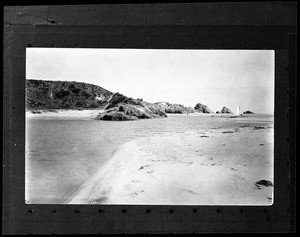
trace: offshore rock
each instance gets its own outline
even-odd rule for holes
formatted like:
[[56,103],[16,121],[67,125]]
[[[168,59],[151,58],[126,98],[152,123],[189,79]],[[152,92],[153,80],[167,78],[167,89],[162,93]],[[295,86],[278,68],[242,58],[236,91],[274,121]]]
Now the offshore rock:
[[254,112],[250,111],[247,111],[243,112],[243,114],[254,114]]
[[223,107],[221,111],[222,114],[232,114],[232,111],[231,110],[224,106]]
[[197,103],[195,107],[194,108],[197,112],[204,113],[212,113],[214,112],[207,107],[207,106],[200,103]]

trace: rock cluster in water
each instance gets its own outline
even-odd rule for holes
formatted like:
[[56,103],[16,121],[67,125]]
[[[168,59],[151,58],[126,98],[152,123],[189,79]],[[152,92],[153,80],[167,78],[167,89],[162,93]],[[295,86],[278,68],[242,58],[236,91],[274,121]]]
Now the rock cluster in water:
[[197,103],[195,107],[194,108],[197,112],[204,113],[212,113],[214,112],[207,107],[207,106],[200,103]]
[[254,112],[250,111],[247,111],[243,112],[243,114],[254,114]]
[[224,106],[223,107],[221,111],[222,114],[232,114],[232,111],[231,110]]

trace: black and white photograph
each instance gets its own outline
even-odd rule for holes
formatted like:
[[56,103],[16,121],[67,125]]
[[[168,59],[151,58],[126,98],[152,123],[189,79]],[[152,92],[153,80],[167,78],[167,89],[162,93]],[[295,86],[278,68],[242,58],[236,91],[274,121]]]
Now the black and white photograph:
[[274,50],[212,50],[190,49],[128,49],[106,48],[33,48],[26,48],[26,145],[25,168],[25,204],[82,204],[183,205],[218,205],[271,206],[274,201],[274,126],[274,87],[275,55]]

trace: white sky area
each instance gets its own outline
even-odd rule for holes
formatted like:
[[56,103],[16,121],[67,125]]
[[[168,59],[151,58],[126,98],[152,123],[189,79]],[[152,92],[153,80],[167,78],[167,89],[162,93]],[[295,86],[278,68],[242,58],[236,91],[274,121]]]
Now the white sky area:
[[274,114],[274,67],[275,55],[273,50],[188,50],[174,49],[170,50],[152,49],[126,49],[46,48],[26,48],[26,79],[32,79],[62,81],[72,81],[83,82],[97,85],[112,92],[118,92],[133,98],[141,98],[145,101],[150,102],[166,101],[172,103],[177,103],[193,107],[198,103],[204,104],[214,111],[221,110],[224,105],[234,112],[239,104],[242,111],[250,110],[256,113]]

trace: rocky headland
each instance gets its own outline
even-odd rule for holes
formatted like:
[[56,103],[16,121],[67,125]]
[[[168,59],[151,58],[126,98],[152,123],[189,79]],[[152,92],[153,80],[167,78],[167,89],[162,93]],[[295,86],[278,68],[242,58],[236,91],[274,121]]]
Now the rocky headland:
[[144,101],[141,99],[134,99],[118,93],[111,92],[99,86],[86,83],[63,81],[54,81],[36,80],[32,79],[30,80],[26,80],[26,101],[27,109],[31,111],[34,114],[41,114],[45,112],[52,111],[70,109],[80,110],[87,109],[100,109],[101,111],[95,118],[99,120],[125,121],[130,120],[156,118],[163,117],[167,117],[167,113],[185,114],[194,113],[194,109],[180,104],[173,104],[166,102],[149,103]]
[[164,111],[153,104],[145,102],[141,99],[134,99],[123,95],[119,93],[114,93],[111,99],[107,101],[108,103],[103,112],[99,113],[96,119],[99,120],[125,121],[130,120],[145,119],[163,117],[168,117]]
[[99,86],[81,82],[59,81],[54,81],[36,80],[32,79],[30,80],[26,80],[26,108],[33,114],[41,114],[51,112],[57,112],[57,110],[87,110],[94,109],[93,117],[97,120],[125,121],[130,120],[158,118],[166,118],[168,113],[175,114],[206,113],[215,113],[205,105],[198,102],[194,108],[185,106],[181,104],[174,104],[166,102],[161,102],[151,103],[147,102],[142,99],[135,99],[124,95],[118,92],[114,93]]
[[167,117],[166,112],[157,105],[145,102],[140,99],[134,99],[123,95],[119,93],[113,93],[99,86],[86,83],[63,81],[55,81],[35,80],[26,80],[26,107],[34,114],[41,114],[50,111],[58,112],[55,110],[75,110],[94,109],[103,110],[96,117],[96,119],[105,120],[131,120],[160,117]]

